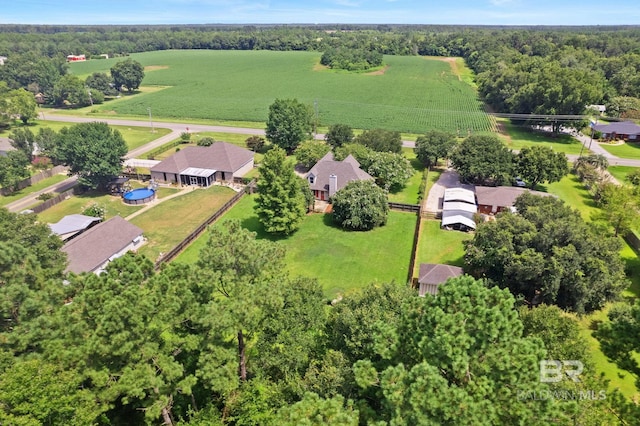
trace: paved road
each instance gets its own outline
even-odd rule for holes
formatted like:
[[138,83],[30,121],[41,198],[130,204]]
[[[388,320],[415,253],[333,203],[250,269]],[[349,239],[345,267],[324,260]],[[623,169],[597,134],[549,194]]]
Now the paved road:
[[[265,132],[261,129],[224,126],[162,122],[157,121],[152,123],[154,128],[164,128],[171,129],[170,133],[131,151],[127,154],[126,158],[134,158],[177,138],[188,129],[191,132],[208,132],[231,133],[263,136]],[[52,121],[76,123],[101,121],[112,125],[136,127],[149,127],[150,122],[134,120],[80,117],[56,115],[48,115],[43,119]],[[75,176],[64,181],[39,191],[35,192],[24,198],[11,203],[6,206],[11,212],[18,212],[35,203],[37,196],[45,192],[61,192],[76,185],[78,180]],[[619,158],[610,154],[588,136],[580,134],[576,138],[581,141],[586,148],[590,148],[594,153],[605,155],[611,165],[618,165],[640,167],[640,160]],[[409,148],[415,147],[415,141],[403,141],[403,146]],[[575,155],[568,155],[569,161],[574,161],[579,157]],[[317,134],[314,138],[320,140],[324,139],[325,134]]]

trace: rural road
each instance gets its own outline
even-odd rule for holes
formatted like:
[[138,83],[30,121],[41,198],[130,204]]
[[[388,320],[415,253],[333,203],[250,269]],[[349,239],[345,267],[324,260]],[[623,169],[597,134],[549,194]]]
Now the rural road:
[[[265,132],[261,129],[224,126],[153,121],[153,127],[171,129],[170,133],[129,152],[125,158],[134,158],[177,138],[189,128],[189,132],[213,132],[242,134],[263,136]],[[19,212],[34,204],[39,195],[46,192],[62,192],[73,187],[77,184],[77,177],[73,176],[57,184],[33,193],[6,206],[10,212]],[[149,127],[150,123],[146,121],[133,120],[50,115],[44,117],[44,113],[42,118],[46,121],[52,121],[74,123],[94,122],[96,121],[105,122],[111,125],[137,127]],[[576,137],[586,148],[590,148],[592,152],[604,155],[608,160],[610,165],[616,165],[640,167],[640,160],[632,159],[625,159],[614,156],[606,151],[596,142],[592,142],[590,137],[580,134]],[[414,141],[403,141],[403,147],[412,148],[416,146]],[[566,155],[570,161],[574,161],[579,157],[576,155]],[[317,134],[314,139],[323,140],[325,134]]]

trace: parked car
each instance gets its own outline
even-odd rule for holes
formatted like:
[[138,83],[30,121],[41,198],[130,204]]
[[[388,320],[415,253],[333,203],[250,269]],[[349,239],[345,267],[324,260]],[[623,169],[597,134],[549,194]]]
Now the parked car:
[[520,177],[515,177],[514,180],[514,185],[518,187],[526,187],[526,182]]

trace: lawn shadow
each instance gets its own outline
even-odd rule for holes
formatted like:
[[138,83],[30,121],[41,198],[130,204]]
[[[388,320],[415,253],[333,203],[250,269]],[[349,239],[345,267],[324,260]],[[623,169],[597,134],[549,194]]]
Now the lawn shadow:
[[241,225],[243,228],[256,233],[256,238],[261,239],[268,240],[274,242],[284,240],[291,236],[288,236],[280,234],[273,234],[266,232],[263,225],[260,222],[257,216],[252,216],[241,220]]

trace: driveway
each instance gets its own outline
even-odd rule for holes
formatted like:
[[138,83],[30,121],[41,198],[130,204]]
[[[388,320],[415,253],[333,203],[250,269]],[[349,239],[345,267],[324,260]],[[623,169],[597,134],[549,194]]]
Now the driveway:
[[428,194],[424,208],[426,211],[436,213],[441,211],[442,209],[443,200],[445,189],[450,188],[459,187],[474,191],[474,186],[467,184],[461,184],[458,173],[452,169],[446,169],[441,175],[437,182],[433,185]]

